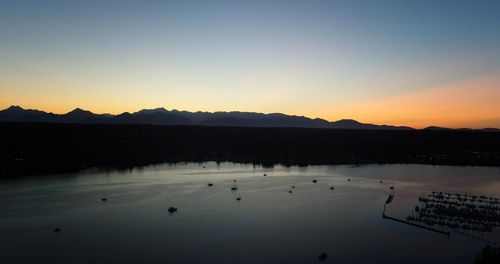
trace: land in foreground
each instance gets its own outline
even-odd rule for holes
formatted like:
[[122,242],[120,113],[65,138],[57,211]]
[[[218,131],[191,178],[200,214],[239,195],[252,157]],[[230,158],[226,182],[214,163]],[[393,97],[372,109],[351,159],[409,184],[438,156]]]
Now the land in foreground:
[[67,124],[0,123],[0,176],[30,175],[71,172],[91,167],[113,167],[122,168],[167,162],[196,162],[207,161],[249,163],[269,165],[277,164],[290,165],[337,164],[406,163],[446,165],[500,166],[500,133],[479,131],[393,130],[358,130],[336,129],[224,127],[182,126]]

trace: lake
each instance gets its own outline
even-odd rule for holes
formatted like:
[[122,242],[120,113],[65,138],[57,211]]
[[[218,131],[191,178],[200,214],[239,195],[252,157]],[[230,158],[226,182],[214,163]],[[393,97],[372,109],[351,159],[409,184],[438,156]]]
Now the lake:
[[[419,197],[433,192],[453,192],[500,197],[500,167],[468,167],[408,165],[324,166],[292,167],[275,166],[270,168],[245,164],[209,163],[168,164],[123,170],[88,170],[73,174],[33,177],[10,178],[0,181],[0,245],[1,263],[316,263],[321,252],[329,253],[326,263],[472,263],[477,253],[488,243],[500,242],[500,233],[495,226],[491,232],[459,230],[437,225],[430,227],[449,235],[381,217],[389,194],[395,194],[392,203],[387,204],[385,215],[404,220],[413,212]],[[175,213],[168,213],[169,206],[179,208]],[[232,191],[233,185],[239,189]]]

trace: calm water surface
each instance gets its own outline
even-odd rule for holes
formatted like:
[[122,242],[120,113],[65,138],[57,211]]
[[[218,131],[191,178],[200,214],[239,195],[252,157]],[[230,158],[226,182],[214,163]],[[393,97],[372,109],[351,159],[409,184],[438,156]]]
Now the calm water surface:
[[[449,236],[382,218],[383,207],[393,185],[395,194],[394,202],[388,205],[386,214],[403,219],[411,213],[420,195],[435,190],[489,195],[500,198],[500,168],[400,165],[282,167],[264,168],[250,165],[203,163],[204,164],[163,165],[114,172],[89,171],[66,175],[0,180],[0,263],[317,263],[321,251],[329,252],[326,263],[471,263],[479,250],[486,245],[484,241],[454,232]],[[500,233],[496,227],[491,233],[470,233],[475,236],[495,242],[500,242]],[[171,214],[166,210],[171,206],[178,207],[178,212]],[[234,178],[240,191],[230,191]],[[57,233],[52,230],[59,226],[62,231]],[[297,187],[290,192],[292,185]]]

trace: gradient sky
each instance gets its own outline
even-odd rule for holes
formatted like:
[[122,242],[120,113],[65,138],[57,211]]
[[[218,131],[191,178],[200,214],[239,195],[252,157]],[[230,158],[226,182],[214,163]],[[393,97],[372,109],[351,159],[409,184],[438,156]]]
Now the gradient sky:
[[79,107],[99,113],[116,113],[156,107],[194,111],[232,111],[280,112],[329,119],[352,118],[365,122],[422,127],[433,125],[456,127],[500,127],[500,1],[429,1],[356,1],[187,1],[49,1],[0,0],[0,108],[17,105],[60,113]]

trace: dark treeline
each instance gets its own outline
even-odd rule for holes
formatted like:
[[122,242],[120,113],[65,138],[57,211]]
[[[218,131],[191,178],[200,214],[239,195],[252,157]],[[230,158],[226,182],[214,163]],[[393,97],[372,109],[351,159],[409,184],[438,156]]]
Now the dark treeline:
[[208,127],[190,126],[56,124],[0,123],[0,176],[30,175],[69,172],[91,167],[118,167],[122,168],[166,162],[227,161],[268,165],[277,164],[291,165],[334,164],[401,163],[418,163],[423,164],[500,166],[500,133],[494,132],[413,130],[352,130],[330,129],[291,128]]

